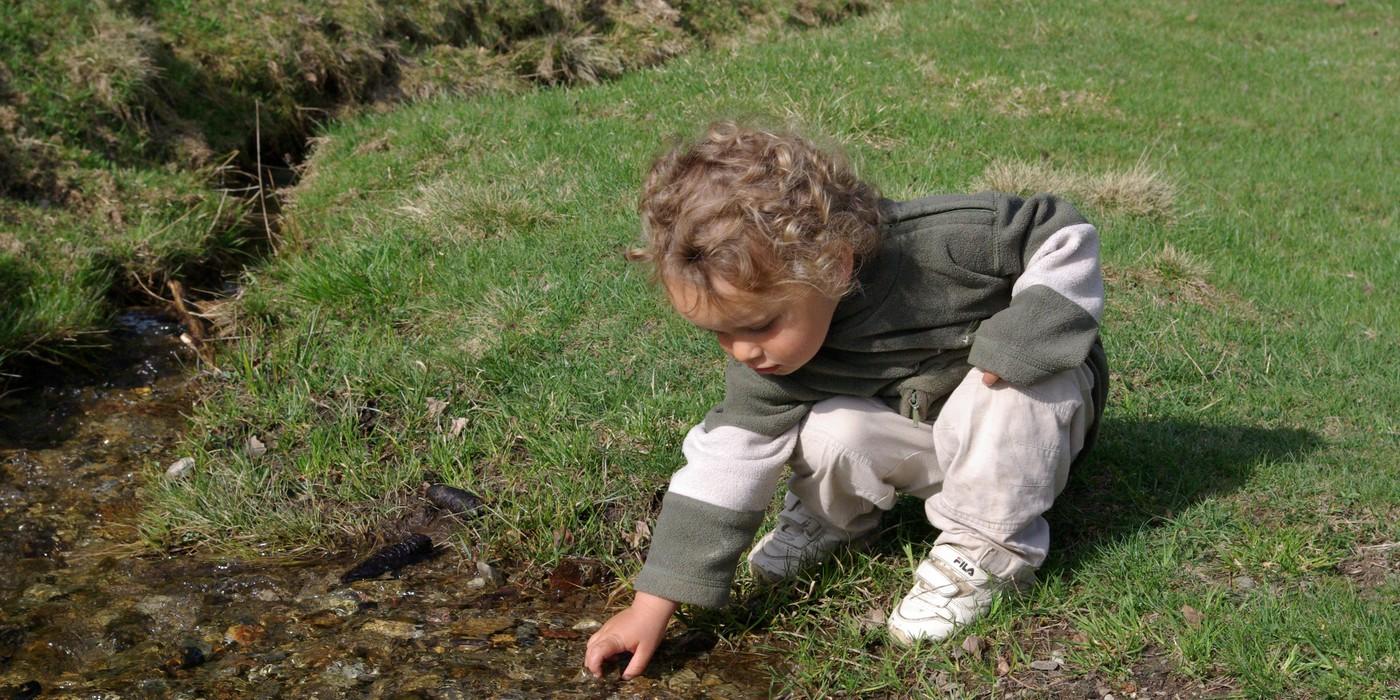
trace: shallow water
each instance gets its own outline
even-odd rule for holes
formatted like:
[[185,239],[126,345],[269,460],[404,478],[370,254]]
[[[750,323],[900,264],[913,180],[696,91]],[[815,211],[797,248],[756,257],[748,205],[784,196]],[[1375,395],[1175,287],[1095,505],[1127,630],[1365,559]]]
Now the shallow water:
[[645,677],[626,682],[591,679],[579,667],[589,630],[607,617],[605,592],[600,585],[563,594],[506,570],[504,582],[482,581],[474,565],[452,551],[402,571],[400,576],[341,585],[337,579],[350,562],[267,563],[161,555],[139,547],[135,527],[142,481],[179,456],[173,451],[195,390],[175,321],[149,309],[124,313],[100,366],[80,376],[55,373],[45,384],[0,396],[0,563],[0,697],[342,697],[503,698],[756,697],[769,695],[772,657],[725,650],[704,634],[675,629]]

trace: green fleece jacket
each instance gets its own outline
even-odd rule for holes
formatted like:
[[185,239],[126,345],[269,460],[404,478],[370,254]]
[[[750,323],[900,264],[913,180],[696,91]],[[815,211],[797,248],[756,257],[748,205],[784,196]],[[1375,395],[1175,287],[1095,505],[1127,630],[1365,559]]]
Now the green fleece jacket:
[[814,402],[840,395],[881,398],[906,416],[933,421],[943,401],[974,365],[1013,384],[1028,385],[1088,361],[1095,374],[1095,430],[1106,398],[1108,371],[1097,329],[1104,303],[1096,230],[1068,203],[1047,194],[1026,199],[992,192],[973,195],[936,196],[905,202],[881,201],[881,245],[860,264],[857,287],[839,302],[822,348],[810,362],[788,376],[764,375],[732,360],[726,368],[726,397],[684,439],[685,466],[673,476],[636,589],[676,601],[714,607],[726,602],[738,558],[751,543],[795,445],[800,424]]

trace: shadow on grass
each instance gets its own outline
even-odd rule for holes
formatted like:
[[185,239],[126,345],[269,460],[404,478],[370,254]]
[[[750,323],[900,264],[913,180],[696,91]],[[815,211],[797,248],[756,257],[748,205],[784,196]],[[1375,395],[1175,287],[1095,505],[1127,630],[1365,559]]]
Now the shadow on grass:
[[[1178,419],[1128,420],[1106,417],[1096,447],[1074,469],[1064,492],[1047,515],[1052,531],[1052,550],[1043,573],[1073,571],[1100,545],[1131,536],[1134,532],[1163,522],[1195,503],[1239,490],[1260,463],[1308,453],[1320,447],[1321,439],[1311,431],[1202,423]],[[722,629],[727,636],[736,627],[751,631],[767,629],[774,618],[804,595],[773,589],[759,589],[738,597],[722,611],[691,611],[692,628],[701,632]],[[930,548],[938,532],[926,521],[922,502],[905,496],[883,520],[884,535],[871,546],[870,555],[903,560],[906,546],[917,554]],[[819,583],[811,595],[821,595],[828,571],[810,575]],[[671,652],[684,658],[684,651]]]
[[1072,471],[1068,485],[1047,517],[1051,525],[1052,548],[1046,571],[1073,570],[1101,544],[1122,539],[1146,527],[1161,524],[1197,502],[1235,492],[1245,484],[1259,464],[1302,455],[1320,448],[1322,439],[1308,430],[1203,423],[1178,419],[1130,420],[1106,418],[1096,448]]
[[[1318,435],[1307,430],[1203,423],[1173,418],[1157,420],[1121,419],[1105,417],[1095,448],[1073,467],[1067,486],[1047,516],[1051,526],[1052,546],[1044,571],[1072,570],[1099,545],[1128,537],[1135,532],[1165,521],[1195,503],[1237,491],[1249,478],[1258,464],[1311,452],[1322,444]],[[930,547],[938,532],[926,521],[921,502],[906,497],[885,517],[884,526],[890,535],[876,544],[871,552],[882,555],[902,555],[906,544],[916,551]]]

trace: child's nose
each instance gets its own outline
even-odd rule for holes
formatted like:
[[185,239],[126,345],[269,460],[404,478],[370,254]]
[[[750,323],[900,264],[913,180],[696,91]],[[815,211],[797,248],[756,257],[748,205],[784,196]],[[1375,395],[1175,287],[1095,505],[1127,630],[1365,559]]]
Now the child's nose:
[[741,362],[749,362],[760,358],[762,354],[760,346],[754,343],[740,342],[735,342],[732,347],[731,353],[735,359]]

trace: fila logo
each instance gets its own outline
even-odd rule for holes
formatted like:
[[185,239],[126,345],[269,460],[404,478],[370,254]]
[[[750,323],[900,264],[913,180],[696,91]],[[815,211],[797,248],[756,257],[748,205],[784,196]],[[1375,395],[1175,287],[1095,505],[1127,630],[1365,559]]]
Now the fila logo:
[[955,557],[954,562],[964,573],[970,577],[975,575],[975,569],[971,566],[963,561],[960,557]]

